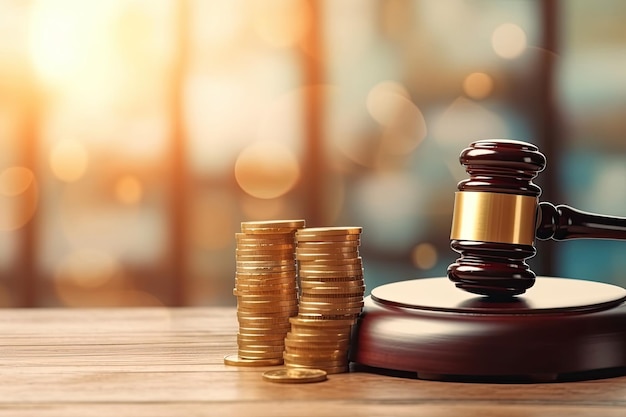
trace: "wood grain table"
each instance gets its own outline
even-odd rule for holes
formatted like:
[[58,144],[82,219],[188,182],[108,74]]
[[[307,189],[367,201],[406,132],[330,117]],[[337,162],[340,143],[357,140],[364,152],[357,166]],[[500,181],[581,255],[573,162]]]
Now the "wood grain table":
[[626,376],[587,381],[540,384],[499,384],[427,381],[387,376],[364,372],[329,375],[328,381],[311,384],[279,384],[263,381],[262,371],[273,368],[247,368],[224,366],[223,357],[236,351],[236,316],[233,308],[139,308],[127,309],[0,309],[0,416],[133,416],[321,416],[504,416],[626,416]]

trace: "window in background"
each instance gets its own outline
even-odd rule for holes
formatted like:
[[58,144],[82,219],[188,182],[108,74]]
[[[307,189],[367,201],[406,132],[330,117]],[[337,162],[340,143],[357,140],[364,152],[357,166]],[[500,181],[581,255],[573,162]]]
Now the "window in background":
[[[448,246],[455,184],[467,176],[458,161],[459,152],[473,140],[497,137],[530,141],[553,153],[538,183],[565,202],[587,210],[624,216],[625,145],[622,119],[625,83],[621,62],[626,42],[622,21],[626,10],[619,0],[581,1],[341,0],[115,0],[95,4],[72,0],[19,2],[0,0],[0,305],[82,306],[89,305],[233,305],[234,237],[242,220],[305,218],[309,226],[356,225],[364,227],[362,252],[368,289],[390,281],[442,275],[456,256]],[[537,273],[595,279],[624,284],[623,242],[575,242],[544,246],[530,264]],[[552,113],[545,98],[555,93],[561,135],[545,138],[546,117]],[[556,53],[545,48],[546,33],[558,33]]]

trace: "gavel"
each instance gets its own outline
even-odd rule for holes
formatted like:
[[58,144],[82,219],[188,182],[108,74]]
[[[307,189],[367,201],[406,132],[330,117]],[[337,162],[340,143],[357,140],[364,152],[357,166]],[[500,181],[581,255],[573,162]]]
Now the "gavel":
[[460,153],[460,163],[465,166],[470,178],[459,182],[455,200],[451,233],[451,248],[461,255],[447,270],[448,278],[459,288],[468,292],[495,298],[507,298],[521,294],[534,285],[536,276],[525,261],[537,254],[534,245],[535,238],[542,240],[560,240],[584,238],[605,239],[626,239],[626,218],[606,216],[582,211],[563,205],[554,205],[548,202],[538,202],[542,189],[531,181],[545,168],[546,158],[535,145],[520,141],[497,139],[475,141]]

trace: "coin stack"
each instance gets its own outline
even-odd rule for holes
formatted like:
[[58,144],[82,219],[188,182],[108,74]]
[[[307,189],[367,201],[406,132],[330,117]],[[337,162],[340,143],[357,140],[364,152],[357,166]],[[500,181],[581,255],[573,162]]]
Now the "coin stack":
[[284,339],[290,328],[289,318],[296,315],[298,311],[297,288],[297,271],[295,257],[295,231],[305,226],[305,220],[241,222],[241,233],[236,233],[236,272],[234,294],[237,298],[237,313],[239,328],[237,336],[238,354],[225,357],[225,364],[244,366],[256,366],[279,365],[283,363]]
[[285,338],[284,364],[290,368],[300,368],[321,369],[330,374],[348,371],[348,352],[352,327],[362,310],[365,287],[364,282],[362,260],[359,254],[361,227],[330,227],[300,229],[296,232],[298,271],[300,293],[298,315],[289,319],[292,328]]

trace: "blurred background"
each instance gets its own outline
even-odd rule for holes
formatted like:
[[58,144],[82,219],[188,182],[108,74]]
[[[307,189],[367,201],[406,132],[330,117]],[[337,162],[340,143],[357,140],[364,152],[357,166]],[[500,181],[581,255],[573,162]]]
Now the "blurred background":
[[[363,226],[362,253],[368,290],[386,282],[442,275],[457,255],[448,248],[455,184],[467,176],[457,155],[474,139],[509,138],[537,143],[549,162],[537,181],[544,191],[542,199],[604,214],[626,216],[626,2],[619,0],[332,0],[0,0],[0,307],[233,305],[235,235],[242,221],[304,218],[309,226]],[[538,255],[529,262],[537,274],[582,278],[626,285],[626,243],[614,241],[577,241],[556,243],[537,242]]]

